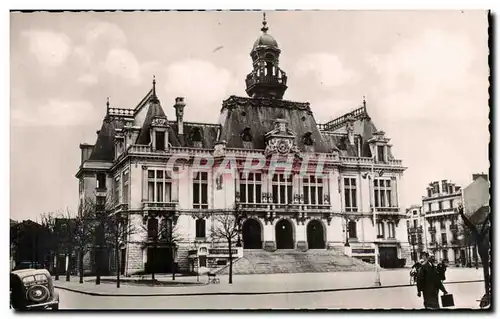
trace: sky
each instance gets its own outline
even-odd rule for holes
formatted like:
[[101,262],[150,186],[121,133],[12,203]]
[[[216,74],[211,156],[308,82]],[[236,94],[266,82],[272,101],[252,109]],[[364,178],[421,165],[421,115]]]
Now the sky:
[[[134,108],[151,88],[152,76],[156,76],[159,99],[169,118],[175,119],[174,100],[178,95],[186,98],[185,121],[216,122],[224,99],[231,95],[245,96],[245,75],[251,71],[250,49],[260,34],[262,14],[258,12],[155,12],[67,13],[10,13],[10,117],[11,218],[16,220],[35,219],[45,212],[69,209],[75,212],[78,198],[78,183],[75,175],[80,164],[80,143],[94,143],[105,113],[107,96],[112,107]],[[284,99],[310,102],[317,122],[322,123],[360,106],[365,95],[368,112],[378,129],[384,131],[391,140],[393,154],[407,167],[400,186],[401,208],[420,203],[428,183],[434,180],[449,179],[464,187],[471,182],[472,173],[489,171],[488,43],[488,24],[486,11],[267,11],[269,33],[276,39],[281,50],[280,67],[288,74],[288,88]]]

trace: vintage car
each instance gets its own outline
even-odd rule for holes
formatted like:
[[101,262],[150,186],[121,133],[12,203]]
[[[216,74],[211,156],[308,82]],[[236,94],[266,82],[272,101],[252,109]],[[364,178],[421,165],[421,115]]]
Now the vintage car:
[[59,310],[59,294],[54,288],[53,280],[47,269],[23,269],[21,270],[16,270],[11,272],[10,277],[10,284],[11,306],[17,310],[46,309]]

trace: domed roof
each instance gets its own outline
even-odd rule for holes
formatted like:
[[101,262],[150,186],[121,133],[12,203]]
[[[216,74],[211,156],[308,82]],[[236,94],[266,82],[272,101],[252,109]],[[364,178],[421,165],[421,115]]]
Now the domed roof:
[[258,46],[268,46],[278,48],[278,44],[276,40],[270,35],[266,33],[263,33],[255,42],[253,48],[255,48]]

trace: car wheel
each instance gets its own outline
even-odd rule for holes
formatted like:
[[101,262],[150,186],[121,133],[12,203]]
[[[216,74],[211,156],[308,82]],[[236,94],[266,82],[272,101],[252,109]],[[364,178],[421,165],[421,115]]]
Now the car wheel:
[[56,311],[60,310],[59,309],[59,304],[55,304],[51,306],[51,310]]

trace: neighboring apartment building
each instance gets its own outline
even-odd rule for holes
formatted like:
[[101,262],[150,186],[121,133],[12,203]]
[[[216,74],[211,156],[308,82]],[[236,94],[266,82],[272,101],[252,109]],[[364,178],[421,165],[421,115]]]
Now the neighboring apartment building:
[[[287,76],[279,67],[280,50],[275,39],[267,33],[268,28],[264,19],[262,32],[251,49],[253,68],[245,79],[248,97],[231,96],[223,101],[219,123],[210,124],[184,121],[184,107],[199,107],[186,104],[183,97],[176,98],[174,106],[176,117],[173,121],[168,119],[156,93],[155,85],[135,108],[127,109],[107,106],[106,114],[94,145],[80,144],[82,160],[77,176],[80,182],[80,201],[89,196],[112,196],[116,204],[115,211],[127,215],[130,223],[142,225],[153,233],[166,220],[174,222],[182,240],[177,245],[175,257],[181,271],[221,266],[227,262],[228,250],[224,243],[216,243],[209,237],[217,214],[230,214],[238,206],[244,217],[241,224],[242,248],[234,249],[238,257],[244,254],[244,249],[264,249],[270,251],[285,249],[334,249],[344,252],[348,242],[348,255],[371,261],[378,250],[381,266],[393,267],[399,258],[410,260],[405,217],[399,205],[399,189],[405,166],[393,156],[391,144],[383,131],[377,129],[367,112],[366,102],[355,110],[325,124],[317,124],[309,103],[287,101],[282,98],[287,88]],[[130,274],[144,271],[145,265],[160,254],[165,261],[157,271],[170,272],[169,247],[153,254],[145,243],[146,231],[128,237],[121,250],[123,274]],[[231,156],[237,163],[230,173],[218,175],[213,167],[195,167],[194,163],[203,156],[215,158],[215,164]],[[274,158],[293,158],[293,171],[272,171],[269,163]],[[265,159],[262,167],[250,173],[241,166],[250,155]],[[315,175],[321,165],[324,175]],[[177,156],[182,160],[170,161]]]
[[420,259],[420,254],[424,251],[426,243],[425,233],[424,232],[425,216],[422,210],[422,206],[418,205],[412,205],[407,209],[406,214],[407,218],[406,220],[408,235],[408,239],[410,247],[411,253],[411,259],[415,262]]
[[462,221],[459,217],[458,213],[455,209],[461,201],[461,187],[447,180],[431,182],[427,188],[427,196],[422,197],[422,207],[425,217],[424,229],[426,240],[426,250],[433,253],[438,260],[446,260],[451,264],[458,264],[460,259],[463,254],[460,250],[463,250],[463,241],[459,239]]

